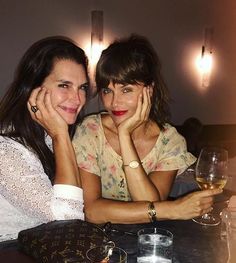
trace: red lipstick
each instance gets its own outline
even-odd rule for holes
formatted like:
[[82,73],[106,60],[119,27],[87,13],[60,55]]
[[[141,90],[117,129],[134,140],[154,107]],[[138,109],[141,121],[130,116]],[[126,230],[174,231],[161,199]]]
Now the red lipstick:
[[112,114],[116,116],[122,116],[123,115],[128,111],[126,110],[122,111],[112,111]]

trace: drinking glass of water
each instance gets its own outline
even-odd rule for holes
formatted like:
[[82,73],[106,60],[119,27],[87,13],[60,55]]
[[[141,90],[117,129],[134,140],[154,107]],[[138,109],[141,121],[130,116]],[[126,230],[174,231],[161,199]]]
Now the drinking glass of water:
[[172,263],[173,249],[173,235],[170,231],[163,229],[153,227],[155,228],[145,228],[138,231],[138,252],[137,263]]

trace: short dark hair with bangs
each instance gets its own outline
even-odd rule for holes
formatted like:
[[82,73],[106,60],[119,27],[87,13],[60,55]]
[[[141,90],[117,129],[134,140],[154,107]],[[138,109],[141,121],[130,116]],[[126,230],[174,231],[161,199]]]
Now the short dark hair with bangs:
[[109,47],[103,51],[96,67],[96,84],[99,92],[104,88],[108,87],[109,83],[111,82],[115,84],[135,84],[142,83],[146,86],[152,85],[153,87],[152,105],[149,118],[157,123],[160,128],[163,129],[165,123],[169,121],[170,114],[169,109],[169,93],[161,74],[161,64],[156,52],[149,41],[145,37],[137,35],[131,35],[130,37],[117,40],[108,46]]

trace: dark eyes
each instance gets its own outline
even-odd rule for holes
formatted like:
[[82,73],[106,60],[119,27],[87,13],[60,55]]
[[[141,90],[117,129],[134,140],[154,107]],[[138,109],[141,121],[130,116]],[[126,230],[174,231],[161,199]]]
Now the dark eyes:
[[103,94],[107,94],[111,92],[112,91],[108,88],[103,88],[102,91]]
[[60,83],[62,84],[58,84],[58,87],[63,88],[68,88],[69,85],[64,83]]
[[[123,87],[121,90],[122,93],[126,93],[131,92],[134,90],[130,87]],[[102,91],[103,94],[107,94],[113,91],[109,88],[103,88]]]
[[128,87],[124,87],[122,90],[123,93],[127,93],[132,91],[132,88]]
[[[66,89],[72,87],[70,84],[64,83],[60,83],[59,85],[58,83],[58,87]],[[80,90],[82,90],[86,92],[88,91],[88,84],[84,84],[80,86],[79,89]]]
[[86,92],[88,91],[88,84],[83,84],[85,85],[81,85],[80,89]]

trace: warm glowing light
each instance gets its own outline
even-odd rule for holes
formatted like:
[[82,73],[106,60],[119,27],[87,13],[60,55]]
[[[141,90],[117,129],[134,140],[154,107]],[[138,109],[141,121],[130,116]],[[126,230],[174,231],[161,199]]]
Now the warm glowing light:
[[89,61],[89,69],[90,83],[92,87],[95,87],[95,73],[96,65],[100,57],[101,53],[104,48],[104,44],[102,43],[95,43],[95,44],[88,41],[84,49]]
[[202,56],[200,60],[200,64],[199,65],[201,70],[206,73],[206,72],[210,72],[212,67],[212,55],[210,54],[204,54],[204,56]]
[[204,56],[201,56],[199,55],[196,60],[196,65],[199,71],[202,73],[210,72],[212,69],[213,62],[212,55],[213,54],[204,54]]
[[101,10],[93,10],[91,13],[91,44],[90,57],[89,55],[90,61],[90,65],[93,69],[95,67],[103,49],[103,11]]
[[95,66],[97,63],[100,57],[101,53],[104,48],[102,43],[92,43],[91,48],[91,54],[90,56],[91,60],[90,62],[92,66]]
[[201,56],[198,56],[196,60],[196,64],[200,74],[201,74],[201,82],[202,87],[208,87],[210,83],[210,77],[212,69],[213,61],[212,57],[212,53],[208,51],[205,50],[203,46]]
[[86,54],[89,59],[89,63],[90,67],[94,68],[96,65],[100,57],[101,53],[104,48],[104,47],[103,43],[98,43],[92,44],[88,42],[84,49]]

